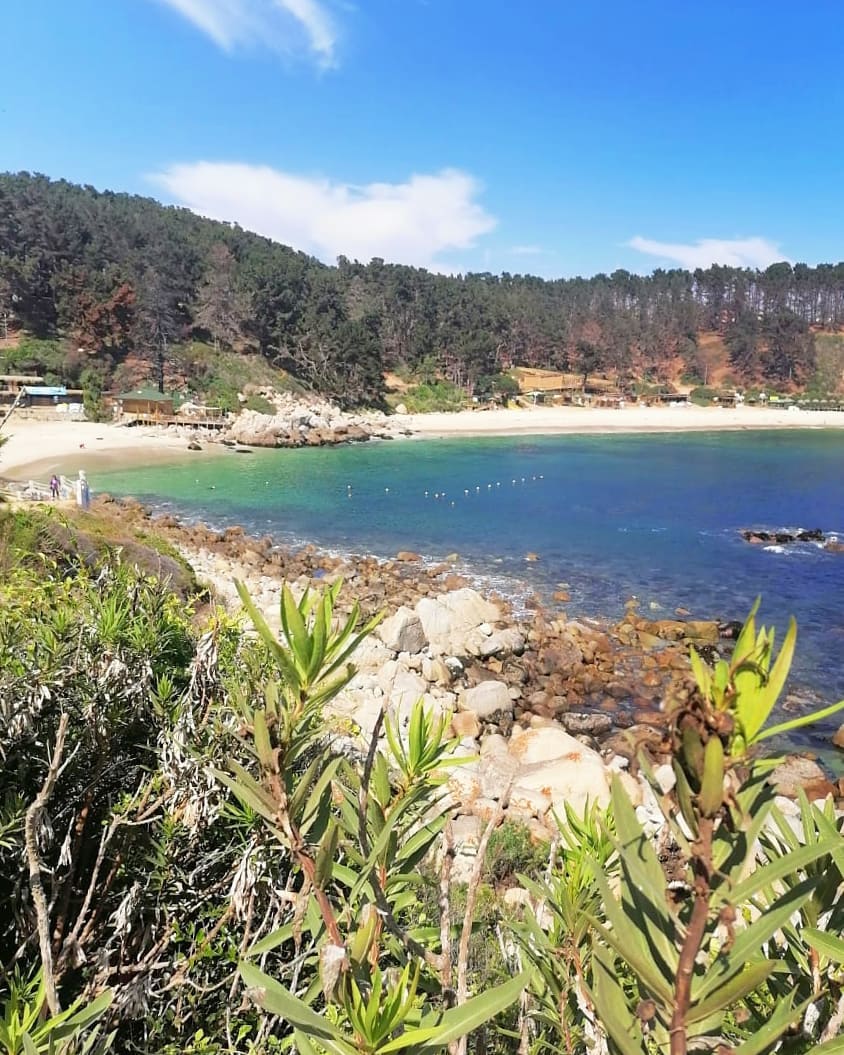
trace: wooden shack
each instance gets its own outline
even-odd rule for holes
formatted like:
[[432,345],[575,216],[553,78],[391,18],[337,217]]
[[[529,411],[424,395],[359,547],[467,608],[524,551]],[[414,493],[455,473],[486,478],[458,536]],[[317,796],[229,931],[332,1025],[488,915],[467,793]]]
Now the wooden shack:
[[5,404],[14,403],[25,387],[43,385],[45,378],[35,375],[24,375],[2,374],[0,378],[0,403]]
[[28,385],[23,386],[22,406],[33,408],[53,408],[59,405],[74,404],[81,405],[83,400],[83,389],[68,389],[64,386]]
[[161,418],[172,418],[174,414],[174,397],[160,392],[151,386],[120,394],[116,398],[121,416],[135,416]]

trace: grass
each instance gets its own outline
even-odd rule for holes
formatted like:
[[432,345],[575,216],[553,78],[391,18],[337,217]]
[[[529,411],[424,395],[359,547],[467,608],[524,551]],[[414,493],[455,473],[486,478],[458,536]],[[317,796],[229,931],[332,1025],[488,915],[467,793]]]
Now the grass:
[[81,564],[93,567],[109,552],[119,552],[122,560],[135,566],[143,573],[168,580],[173,591],[185,599],[200,591],[193,570],[174,546],[165,539],[151,532],[126,527],[113,517],[98,511],[60,510],[50,507],[35,506],[31,508],[17,509],[0,507],[0,577],[5,578],[17,567],[25,566],[34,571],[40,569],[44,559],[68,573]]

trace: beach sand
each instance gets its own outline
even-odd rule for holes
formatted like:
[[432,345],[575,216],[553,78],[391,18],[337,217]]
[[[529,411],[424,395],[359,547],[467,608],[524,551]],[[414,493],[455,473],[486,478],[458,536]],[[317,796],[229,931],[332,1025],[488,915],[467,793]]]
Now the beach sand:
[[[180,460],[188,456],[188,440],[165,430],[75,421],[46,421],[21,419],[11,420],[0,435],[8,440],[0,449],[0,476],[17,481],[37,480],[46,481],[52,473],[76,476],[80,469],[90,470]],[[204,454],[209,448],[204,439],[200,440]],[[210,444],[210,451],[219,453],[221,447]],[[202,457],[202,453],[191,453],[190,457]]]
[[411,431],[428,436],[559,434],[712,430],[815,428],[844,428],[844,413],[779,409],[764,407],[631,406],[620,409],[540,406],[528,409],[501,409],[408,415],[404,420]]
[[[621,409],[537,406],[529,409],[499,409],[396,416],[395,425],[421,437],[637,432],[641,433],[698,430],[821,428],[844,428],[844,413],[750,407],[653,407],[633,406]],[[164,428],[158,429],[72,421],[41,421],[22,419],[10,421],[2,433],[9,440],[0,450],[0,476],[16,480],[47,480],[53,472],[75,477],[79,469],[91,470],[181,460],[188,456],[188,440]],[[223,453],[218,445],[201,437],[202,452],[189,454],[194,458]]]

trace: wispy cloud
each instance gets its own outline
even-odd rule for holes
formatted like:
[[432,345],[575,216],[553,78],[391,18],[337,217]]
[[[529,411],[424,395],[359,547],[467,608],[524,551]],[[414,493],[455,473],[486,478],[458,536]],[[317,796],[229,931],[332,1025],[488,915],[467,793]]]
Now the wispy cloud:
[[204,216],[232,222],[333,263],[339,255],[367,262],[373,257],[438,270],[453,270],[439,258],[443,252],[470,248],[496,225],[496,220],[476,200],[481,185],[469,174],[451,168],[432,174],[414,174],[404,183],[372,183],[361,186],[297,175],[264,166],[204,161],[174,165],[150,177],[179,203]]
[[510,248],[510,252],[514,255],[519,256],[529,256],[542,255],[545,251],[541,246],[532,244],[527,244],[525,245],[515,245]]
[[338,36],[336,25],[326,9],[318,0],[155,0],[172,8],[209,37],[223,50],[230,51],[244,47],[265,47],[283,54],[292,54],[304,46],[323,67],[335,67]]
[[764,268],[775,262],[784,261],[786,257],[777,244],[761,237],[728,240],[716,239],[702,239],[693,244],[667,243],[636,236],[627,243],[632,248],[640,252],[675,262],[686,269],[706,268],[714,264],[737,267]]

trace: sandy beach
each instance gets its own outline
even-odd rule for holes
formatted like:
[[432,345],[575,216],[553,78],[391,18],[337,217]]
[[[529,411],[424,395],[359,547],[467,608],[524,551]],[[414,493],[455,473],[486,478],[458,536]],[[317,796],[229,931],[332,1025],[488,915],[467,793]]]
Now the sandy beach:
[[752,407],[701,407],[691,405],[671,407],[628,406],[623,409],[539,406],[528,409],[502,409],[408,415],[405,420],[412,432],[430,436],[534,434],[559,434],[712,430],[814,428],[844,428],[844,413]]
[[[633,406],[621,409],[540,406],[528,409],[503,409],[408,415],[395,418],[396,425],[420,437],[637,432],[661,432],[697,430],[844,428],[844,413],[750,407],[724,408]],[[221,453],[221,447],[200,437],[203,452],[187,454],[188,439],[166,430],[72,421],[41,421],[22,419],[11,422],[2,433],[9,440],[0,450],[0,476],[17,480],[46,479],[54,472],[75,476],[78,470],[144,464]]]
[[[163,429],[129,428],[116,425],[74,421],[45,421],[22,419],[10,422],[0,434],[8,440],[0,449],[0,476],[19,481],[31,479],[45,481],[53,473],[75,476],[79,470],[149,464],[155,462],[178,460],[188,456],[186,439]],[[197,452],[190,457],[202,457]],[[215,445],[211,451],[220,450]]]

